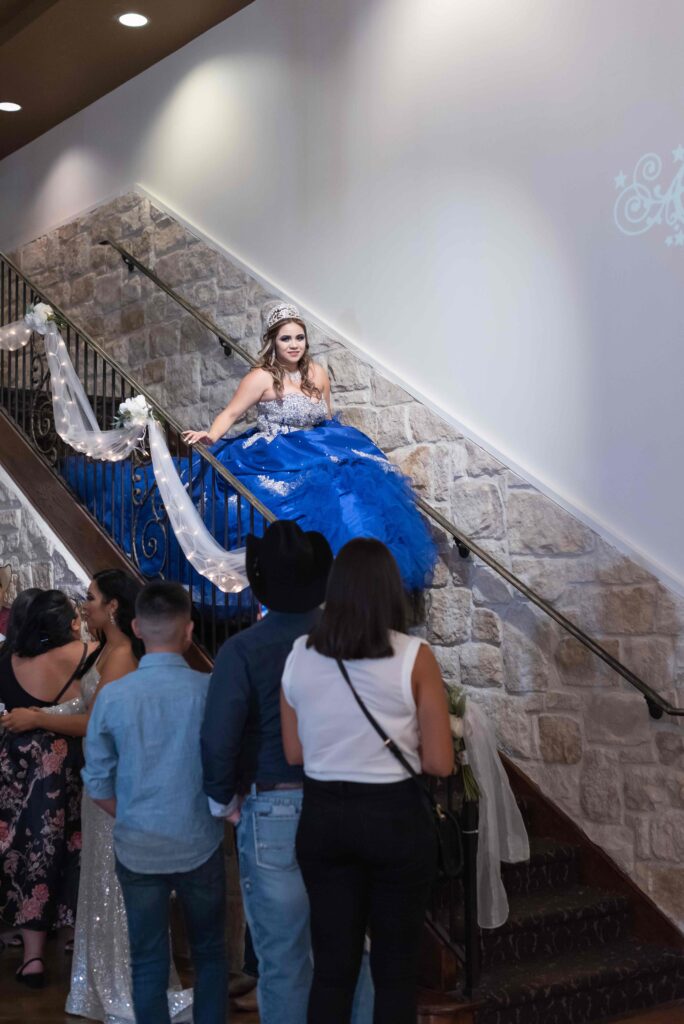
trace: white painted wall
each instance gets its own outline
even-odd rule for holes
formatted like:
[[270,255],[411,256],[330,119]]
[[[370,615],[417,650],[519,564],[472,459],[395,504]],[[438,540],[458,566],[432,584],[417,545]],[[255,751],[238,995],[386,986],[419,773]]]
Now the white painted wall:
[[684,248],[665,246],[666,228],[627,238],[613,223],[614,175],[630,172],[643,152],[661,154],[665,188],[676,170],[670,151],[683,141],[681,57],[684,7],[673,0],[293,0],[257,0],[251,6],[0,164],[0,243],[7,250],[136,182],[296,299],[550,491],[684,583],[684,547],[679,536],[684,480],[677,460],[684,446],[681,382],[684,376],[682,279]]

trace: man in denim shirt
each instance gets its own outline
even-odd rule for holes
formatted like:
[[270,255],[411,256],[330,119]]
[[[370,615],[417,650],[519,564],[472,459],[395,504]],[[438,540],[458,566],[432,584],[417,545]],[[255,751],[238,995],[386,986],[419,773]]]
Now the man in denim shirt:
[[116,820],[113,832],[117,872],[126,905],[131,952],[133,1004],[138,1024],[169,1024],[167,990],[169,975],[169,897],[175,889],[182,906],[195,968],[194,1024],[224,1024],[227,1005],[227,968],[224,944],[224,866],[221,845],[223,825],[210,814],[203,792],[199,737],[210,676],[191,670],[183,657],[192,640],[191,604],[186,590],[177,583],[152,583],[143,589],[137,599],[133,628],[147,649],[136,671],[104,687],[95,703],[87,732],[84,780],[87,793]]
[[[302,768],[287,764],[282,745],[280,718],[280,687],[284,666],[295,639],[310,632],[319,615],[332,560],[330,546],[319,532],[304,533],[295,522],[279,521],[269,527],[262,538],[246,537],[246,570],[253,593],[269,611],[259,622],[225,641],[215,661],[201,735],[205,790],[214,814],[237,820],[237,843],[245,913],[259,963],[258,999],[261,1024],[305,1024],[312,973],[308,899],[295,856],[295,839],[302,803]],[[370,1024],[372,1017],[372,987],[365,957],[354,1005],[353,1024]]]

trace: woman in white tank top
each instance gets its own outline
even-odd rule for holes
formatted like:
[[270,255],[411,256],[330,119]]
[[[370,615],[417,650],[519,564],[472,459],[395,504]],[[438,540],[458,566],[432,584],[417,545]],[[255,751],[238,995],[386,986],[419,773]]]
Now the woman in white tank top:
[[284,670],[281,703],[284,749],[290,763],[303,763],[305,772],[304,799],[297,839],[297,855],[310,899],[314,972],[307,1024],[348,1024],[366,930],[372,934],[371,967],[375,989],[374,1024],[415,1024],[417,963],[422,923],[437,862],[433,829],[416,784],[387,748],[361,711],[336,662],[342,658],[358,696],[416,770],[443,776],[453,771],[453,750],[446,699],[439,667],[427,643],[406,634],[404,593],[396,563],[387,548],[376,540],[356,539],[341,549],[331,572],[323,615],[310,636],[297,639]]

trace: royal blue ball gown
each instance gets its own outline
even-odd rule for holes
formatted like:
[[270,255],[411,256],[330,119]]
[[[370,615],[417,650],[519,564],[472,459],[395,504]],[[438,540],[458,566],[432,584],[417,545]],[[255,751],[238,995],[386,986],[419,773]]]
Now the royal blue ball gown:
[[[304,530],[318,530],[326,536],[335,554],[352,537],[372,537],[384,542],[394,554],[406,589],[423,589],[430,581],[436,558],[436,547],[416,506],[410,483],[364,433],[327,417],[326,404],[298,392],[258,404],[256,426],[239,435],[219,441],[210,449],[215,458],[278,518],[296,520]],[[139,466],[136,484],[126,463],[110,464],[99,478],[93,474],[91,479],[81,463],[75,460],[67,475],[72,486],[92,505],[94,499],[95,513],[127,550],[133,542],[142,568],[149,575],[162,571],[167,578],[174,575],[175,551],[167,551],[162,567],[160,553],[153,550],[155,509],[152,469]],[[205,460],[194,454],[191,466],[186,458],[176,462],[183,482],[191,478],[192,497],[208,527],[224,547],[239,547],[250,527],[248,502],[238,499],[234,489],[218,475],[207,476]],[[136,507],[126,514],[125,501]],[[135,487],[138,498],[129,501]],[[148,489],[151,496],[139,502]]]

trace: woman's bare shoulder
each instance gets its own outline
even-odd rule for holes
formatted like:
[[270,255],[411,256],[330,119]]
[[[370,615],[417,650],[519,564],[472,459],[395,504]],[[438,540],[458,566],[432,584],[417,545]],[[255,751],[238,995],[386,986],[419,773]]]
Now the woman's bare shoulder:
[[101,685],[105,684],[121,677],[135,670],[138,665],[138,661],[133,652],[131,642],[126,642],[118,645],[106,653],[104,658],[98,663]]
[[328,373],[324,366],[318,363],[312,361],[310,365],[310,369],[313,377],[314,383],[318,384],[327,382],[328,378]]
[[[85,641],[79,639],[75,639],[62,646],[61,648],[57,648],[65,659],[80,658],[83,654]],[[98,645],[89,643],[86,645],[88,653]]]
[[255,366],[249,370],[243,379],[243,381],[247,381],[257,383],[263,382],[267,384],[272,380],[272,376],[265,367]]

